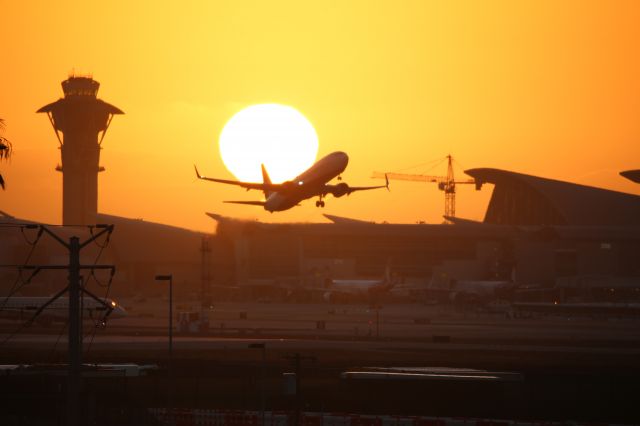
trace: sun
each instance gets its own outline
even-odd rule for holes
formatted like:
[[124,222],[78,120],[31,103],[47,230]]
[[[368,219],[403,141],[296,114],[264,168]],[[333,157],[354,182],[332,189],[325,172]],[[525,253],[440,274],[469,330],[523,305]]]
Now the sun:
[[253,182],[262,182],[261,163],[265,166],[273,183],[279,183],[293,178],[313,164],[318,150],[318,138],[314,128],[304,115],[293,107],[279,104],[257,104],[245,108],[234,115],[225,125],[219,137],[219,147],[222,160],[229,171],[239,180]]

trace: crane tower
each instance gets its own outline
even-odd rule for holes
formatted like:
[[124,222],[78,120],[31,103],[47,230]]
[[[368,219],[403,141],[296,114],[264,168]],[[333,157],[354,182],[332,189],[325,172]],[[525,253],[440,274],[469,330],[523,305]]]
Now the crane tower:
[[455,217],[455,197],[457,184],[475,184],[475,180],[471,179],[456,181],[454,176],[453,163],[453,159],[451,155],[446,156],[448,161],[447,172],[446,176],[437,176],[418,174],[413,174],[389,172],[388,173],[376,172],[372,173],[374,178],[385,178],[385,174],[390,179],[410,181],[429,182],[437,183],[438,189],[444,192],[445,196],[445,202],[444,213],[445,217]]
[[63,173],[63,225],[92,225],[96,223],[97,211],[98,173],[105,170],[99,164],[101,144],[112,119],[115,114],[124,114],[120,109],[97,98],[97,94],[100,84],[90,77],[73,75],[61,83],[64,97],[39,109],[37,113],[46,113],[53,127],[60,145],[62,161],[55,169]]

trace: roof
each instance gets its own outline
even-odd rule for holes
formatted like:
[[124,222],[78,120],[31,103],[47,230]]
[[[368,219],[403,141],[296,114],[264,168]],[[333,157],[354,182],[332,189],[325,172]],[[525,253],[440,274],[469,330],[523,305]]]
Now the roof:
[[325,217],[334,223],[356,224],[361,224],[374,223],[374,222],[345,217],[327,214],[323,214]]
[[42,107],[35,112],[39,113],[46,112],[51,112],[70,102],[92,102],[98,110],[104,111],[110,114],[124,114],[124,112],[115,106],[96,98],[80,99],[76,99],[70,100],[67,98],[61,98],[56,101],[48,104]]
[[217,233],[233,237],[254,235],[258,233],[272,233],[281,237],[286,236],[320,236],[324,237],[335,236],[362,237],[429,238],[504,238],[514,232],[515,228],[511,227],[480,224],[481,226],[464,224],[458,225],[428,224],[405,224],[377,223],[354,220],[339,220],[333,223],[272,223],[242,220],[211,213],[206,213],[218,222]]
[[596,241],[601,243],[615,241],[636,241],[640,239],[640,226],[625,227],[617,226],[518,226],[486,223],[467,220],[457,220],[452,224],[398,224],[349,221],[330,223],[269,223],[232,218],[212,213],[206,213],[218,222],[218,233],[232,238],[249,237],[258,234],[284,237],[289,236],[320,236],[324,238],[330,238],[338,236],[354,238],[372,237],[377,238],[426,239],[442,238],[499,240],[516,238],[549,241],[559,239]]
[[129,263],[146,262],[191,263],[200,262],[200,251],[202,238],[204,233],[168,225],[144,221],[140,219],[132,219],[98,213],[98,222],[114,225],[114,232],[111,241],[110,247],[116,258]]
[[629,170],[620,172],[620,175],[636,183],[640,183],[640,169],[635,169],[637,170]]
[[486,223],[517,225],[558,225],[581,226],[640,226],[640,196],[594,187],[491,168],[478,168],[465,171],[480,184],[489,183],[496,185],[485,218]]

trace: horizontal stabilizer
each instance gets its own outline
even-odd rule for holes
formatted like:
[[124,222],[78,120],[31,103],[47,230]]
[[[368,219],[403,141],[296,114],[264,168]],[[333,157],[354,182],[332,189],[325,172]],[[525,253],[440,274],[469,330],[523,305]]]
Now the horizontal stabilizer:
[[205,212],[206,215],[219,222],[220,222],[223,220],[223,216],[215,213]]
[[240,204],[247,205],[264,206],[266,202],[262,201],[222,201],[225,203]]
[[620,172],[620,175],[634,182],[639,183],[640,183],[640,169],[636,170],[629,170]]

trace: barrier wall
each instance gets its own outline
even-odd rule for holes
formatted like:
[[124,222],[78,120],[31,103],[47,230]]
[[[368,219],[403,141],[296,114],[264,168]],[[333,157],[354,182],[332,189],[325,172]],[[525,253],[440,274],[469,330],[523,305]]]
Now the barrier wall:
[[[557,426],[566,426],[568,422],[530,422],[490,419],[431,417],[417,416],[363,415],[343,413],[331,413],[301,412],[299,425],[304,426]],[[196,409],[174,409],[175,426],[258,426],[262,424],[262,413],[257,411],[212,410]],[[286,426],[295,424],[295,412],[278,412],[264,411],[264,426]],[[155,416],[157,420],[166,425],[172,424],[170,420],[170,414],[166,408],[152,408],[148,411]],[[573,426],[589,426],[585,423],[569,422]],[[597,426],[607,426],[600,422]]]

